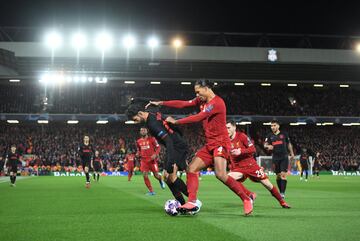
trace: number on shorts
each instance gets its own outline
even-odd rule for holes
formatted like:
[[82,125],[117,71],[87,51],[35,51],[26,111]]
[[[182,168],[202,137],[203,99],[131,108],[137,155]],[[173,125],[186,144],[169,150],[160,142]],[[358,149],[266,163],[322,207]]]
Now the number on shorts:
[[259,177],[263,178],[265,175],[265,174],[262,169],[258,169],[260,170],[256,170],[257,177]]

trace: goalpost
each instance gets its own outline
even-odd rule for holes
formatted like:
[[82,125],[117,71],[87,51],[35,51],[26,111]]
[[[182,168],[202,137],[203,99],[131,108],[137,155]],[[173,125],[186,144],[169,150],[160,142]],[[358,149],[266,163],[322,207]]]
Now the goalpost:
[[[275,175],[274,171],[273,173],[272,156],[259,156],[256,158],[259,166],[263,168],[265,173],[269,175]],[[300,155],[297,155],[291,162],[289,159],[289,165],[288,170],[291,174],[292,175],[299,175],[301,167],[300,166]],[[309,175],[312,175],[313,163],[313,159],[310,155],[309,160]]]

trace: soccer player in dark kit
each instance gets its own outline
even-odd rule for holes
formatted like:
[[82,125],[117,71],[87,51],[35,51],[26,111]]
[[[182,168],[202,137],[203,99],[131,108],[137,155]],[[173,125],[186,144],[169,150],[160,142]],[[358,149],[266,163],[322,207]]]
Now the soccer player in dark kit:
[[272,132],[268,134],[265,140],[264,148],[272,152],[272,160],[277,178],[276,179],[279,190],[282,197],[285,198],[285,194],[287,183],[287,175],[289,163],[289,152],[290,154],[290,159],[293,160],[294,156],[293,148],[289,138],[288,134],[280,131],[280,124],[276,119],[271,122],[271,130]]
[[20,156],[17,152],[17,150],[16,145],[12,145],[10,149],[10,151],[7,155],[5,160],[4,167],[5,172],[7,172],[6,170],[8,167],[10,174],[10,182],[11,182],[10,186],[15,187],[16,177],[18,169],[18,165],[20,157]]
[[215,170],[215,174],[217,178],[237,195],[243,202],[244,214],[246,216],[251,214],[253,210],[253,206],[251,198],[247,196],[244,190],[244,186],[233,178],[227,175],[227,162],[230,157],[231,142],[226,127],[226,107],[223,99],[213,92],[214,83],[205,79],[197,80],[194,86],[194,91],[196,95],[194,99],[186,101],[177,100],[163,101],[153,101],[149,104],[158,106],[161,105],[174,108],[199,107],[200,111],[199,113],[177,120],[171,117],[166,118],[167,122],[174,125],[179,125],[202,122],[206,140],[205,145],[197,151],[195,156],[189,165],[187,172],[187,183],[189,195],[188,202],[179,209],[184,212],[195,212],[199,209],[196,203],[199,184],[198,175],[199,171],[209,166],[213,165]]
[[103,169],[103,162],[99,154],[99,151],[95,151],[95,156],[91,161],[91,166],[94,172],[93,173],[93,177],[94,181],[100,182],[99,181],[100,174]]
[[186,185],[181,179],[177,177],[177,170],[181,171],[186,169],[187,165],[188,146],[181,133],[177,128],[174,128],[166,122],[157,108],[152,107],[145,110],[145,106],[149,100],[139,98],[137,99],[133,99],[131,104],[129,106],[126,113],[129,119],[135,121],[135,123],[144,123],[148,129],[152,136],[154,136],[159,143],[165,146],[166,150],[166,156],[164,168],[164,177],[167,184],[173,195],[181,204],[186,204],[183,195],[188,196],[188,193]]
[[304,180],[303,179],[303,172],[305,172],[305,182],[309,181],[308,180],[309,163],[309,156],[307,152],[307,149],[303,148],[301,152],[300,159],[301,170],[300,177],[300,181]]
[[89,171],[94,154],[94,149],[92,145],[90,143],[90,139],[88,135],[85,135],[83,139],[83,143],[79,146],[78,151],[78,153],[81,159],[83,169],[85,173],[86,179],[86,188],[90,188],[90,176]]

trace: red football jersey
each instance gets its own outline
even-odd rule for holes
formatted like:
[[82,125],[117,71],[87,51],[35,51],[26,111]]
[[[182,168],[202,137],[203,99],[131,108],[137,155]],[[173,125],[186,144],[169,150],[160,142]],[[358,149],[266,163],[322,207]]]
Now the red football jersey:
[[137,153],[142,161],[151,161],[151,156],[155,154],[158,155],[159,155],[160,151],[160,146],[157,141],[154,137],[148,137],[144,138],[139,138],[136,142],[137,149],[138,151]]
[[125,158],[126,163],[134,163],[135,159],[135,154],[127,154]]
[[231,141],[231,151],[235,149],[240,149],[241,153],[240,155],[235,155],[231,154],[231,165],[233,168],[236,167],[243,167],[255,162],[256,164],[256,161],[253,156],[253,155],[256,151],[256,149],[253,143],[249,137],[244,133],[240,132],[236,132],[235,136]]
[[176,100],[170,101],[164,101],[163,104],[165,106],[177,108],[182,108],[194,106],[200,106],[200,111],[198,114],[189,116],[178,120],[177,121],[178,124],[185,124],[197,122],[202,121],[203,127],[205,133],[206,141],[206,145],[211,149],[217,148],[221,146],[230,149],[230,139],[227,132],[226,123],[226,106],[222,98],[218,96],[216,96],[207,103],[202,101],[198,98],[188,101],[180,101]]

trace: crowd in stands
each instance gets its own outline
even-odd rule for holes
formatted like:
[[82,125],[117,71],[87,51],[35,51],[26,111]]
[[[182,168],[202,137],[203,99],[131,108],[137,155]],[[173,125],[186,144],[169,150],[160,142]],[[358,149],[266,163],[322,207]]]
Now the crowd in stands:
[[[3,85],[0,89],[0,113],[40,113],[44,112],[53,113],[90,113],[119,114],[124,113],[130,97],[150,97],[162,100],[177,99],[191,99],[195,97],[193,87],[176,84],[160,85],[153,85],[137,87],[98,85],[89,85],[78,83],[59,87],[45,88],[40,85]],[[318,116],[360,116],[360,91],[352,88],[339,88],[335,86],[327,88],[297,87],[298,88],[284,87],[274,85],[270,87],[252,86],[239,86],[219,85],[214,91],[225,100],[229,114],[240,115],[272,115],[293,116],[297,115]],[[163,108],[163,113],[180,114],[189,113],[189,110],[180,110]]]
[[[17,125],[0,125],[0,168],[2,168],[4,159],[11,144],[16,144],[19,152],[22,156],[23,166],[44,174],[53,171],[81,171],[80,159],[78,155],[77,149],[85,134],[90,136],[91,142],[104,160],[104,171],[124,171],[124,157],[127,152],[136,150],[135,141],[139,136],[139,125],[132,125],[110,124],[102,126],[91,124],[67,125],[54,123],[46,125],[25,124]],[[320,154],[319,159],[323,170],[338,170],[353,171],[360,170],[360,128],[335,126],[327,127],[308,126],[302,127],[291,127],[284,126],[283,130],[288,132],[295,149],[295,153],[299,155],[301,148],[306,148],[311,156],[315,156],[318,151]],[[203,145],[205,139],[200,125],[189,125],[181,128],[190,146],[190,152],[193,156],[197,149]],[[257,155],[272,155],[263,149],[264,138],[271,129],[268,127],[252,125],[245,128],[256,144],[257,150]],[[160,163],[161,168],[164,158],[164,148],[162,148]]]

